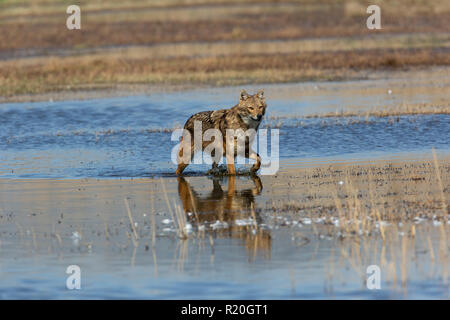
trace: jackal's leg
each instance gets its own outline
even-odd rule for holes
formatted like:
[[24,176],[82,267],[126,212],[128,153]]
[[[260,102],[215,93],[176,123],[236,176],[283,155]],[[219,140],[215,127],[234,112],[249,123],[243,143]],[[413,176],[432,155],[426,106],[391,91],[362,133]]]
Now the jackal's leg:
[[261,163],[261,157],[256,152],[252,154],[251,153],[250,158],[256,160],[255,164],[251,167],[251,172],[255,173],[256,172],[260,169]]
[[256,161],[254,165],[250,169],[252,173],[256,173],[260,168],[261,164],[261,157],[250,147],[246,147],[246,151],[245,154],[246,158],[252,159]]
[[[189,161],[192,161],[195,152],[193,142],[189,145],[187,142],[183,142],[183,137],[181,137],[180,148],[179,150],[177,159],[178,165],[176,172],[177,175],[181,175],[185,168],[189,165]],[[187,154],[184,153],[186,152]]]
[[231,175],[235,175],[235,168],[234,163],[236,151],[235,152],[235,147],[236,143],[235,140],[231,141],[226,140],[226,144],[223,145],[225,146],[224,151],[226,158],[228,174]]
[[181,163],[180,163],[177,168],[176,173],[178,175],[182,175],[182,173],[184,170],[188,165],[189,164]]
[[254,189],[253,187],[251,191],[253,196],[259,195],[261,192],[263,188],[262,183],[259,177],[255,175],[256,176],[252,176],[252,179],[255,185],[255,187]]

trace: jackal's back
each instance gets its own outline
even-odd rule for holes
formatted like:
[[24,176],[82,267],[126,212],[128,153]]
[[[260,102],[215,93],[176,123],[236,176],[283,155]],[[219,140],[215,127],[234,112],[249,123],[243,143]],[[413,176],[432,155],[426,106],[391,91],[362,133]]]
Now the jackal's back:
[[208,111],[200,112],[193,115],[187,120],[184,126],[184,130],[185,129],[192,133],[194,132],[194,122],[197,121],[201,122],[202,126],[202,132],[205,132],[206,130],[215,128],[220,130],[221,124],[224,120],[227,109],[222,109],[224,110]]

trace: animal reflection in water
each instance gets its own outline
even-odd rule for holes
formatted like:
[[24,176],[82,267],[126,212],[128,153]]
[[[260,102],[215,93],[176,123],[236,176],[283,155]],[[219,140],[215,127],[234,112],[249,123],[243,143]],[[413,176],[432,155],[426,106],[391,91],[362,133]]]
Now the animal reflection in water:
[[260,179],[256,176],[251,177],[254,187],[240,190],[236,189],[235,176],[228,176],[228,189],[225,193],[218,178],[213,179],[213,188],[211,192],[205,196],[200,196],[183,177],[178,177],[178,191],[188,220],[193,224],[202,225],[207,224],[222,223],[226,222],[225,227],[216,230],[218,236],[222,236],[244,240],[243,241],[246,247],[250,252],[262,251],[266,254],[270,255],[271,245],[271,236],[269,231],[260,227],[262,220],[257,212],[256,214],[255,199],[261,192],[263,187]]

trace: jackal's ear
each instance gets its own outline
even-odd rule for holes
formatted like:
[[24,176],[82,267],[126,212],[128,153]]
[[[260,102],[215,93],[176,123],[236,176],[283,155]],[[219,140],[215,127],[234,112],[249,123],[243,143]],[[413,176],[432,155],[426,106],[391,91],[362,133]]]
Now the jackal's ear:
[[242,90],[241,91],[240,96],[240,100],[243,101],[250,97],[250,96],[244,89]]
[[264,99],[264,89],[262,89],[257,92],[257,97],[260,99]]

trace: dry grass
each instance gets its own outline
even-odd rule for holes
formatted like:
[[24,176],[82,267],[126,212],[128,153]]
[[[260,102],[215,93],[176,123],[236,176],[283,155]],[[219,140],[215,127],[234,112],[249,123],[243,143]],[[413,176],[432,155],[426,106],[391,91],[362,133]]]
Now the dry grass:
[[310,52],[283,54],[238,54],[223,56],[201,57],[149,58],[103,57],[99,56],[40,59],[35,62],[26,60],[20,62],[12,61],[0,62],[1,69],[0,78],[0,96],[10,96],[20,94],[79,89],[90,89],[107,88],[122,83],[134,84],[138,83],[165,84],[184,84],[233,85],[247,83],[271,83],[310,80],[336,80],[361,76],[358,71],[386,69],[399,69],[443,65],[450,65],[450,56],[447,51],[428,48],[411,50],[403,49],[392,50],[388,49],[370,50],[364,51]]
[[[399,282],[406,298],[408,282],[412,267],[411,261],[418,261],[417,251],[423,253],[422,260],[431,261],[433,268],[444,285],[448,283],[449,245],[449,212],[448,202],[450,191],[450,169],[448,156],[438,160],[433,150],[433,160],[405,162],[388,162],[363,165],[332,165],[328,167],[307,169],[279,175],[276,179],[284,182],[272,186],[268,192],[273,193],[272,205],[264,209],[274,212],[279,221],[281,216],[285,224],[291,225],[295,222],[305,226],[311,224],[315,234],[320,239],[338,239],[336,246],[340,258],[336,260],[339,266],[330,265],[329,275],[338,279],[343,268],[348,264],[365,282],[367,266],[376,264],[383,270],[386,283],[395,288]],[[294,232],[294,240],[305,245],[305,233],[300,230]]]
[[[336,240],[336,247],[339,258],[329,257],[332,262],[328,271],[331,278],[339,278],[345,266],[350,266],[361,278],[365,283],[367,266],[377,264],[383,271],[386,283],[395,289],[399,282],[406,298],[408,282],[412,267],[411,261],[431,261],[432,268],[444,285],[448,284],[449,246],[449,212],[448,202],[450,191],[450,173],[449,158],[445,157],[438,161],[433,149],[433,160],[405,162],[381,162],[365,165],[333,165],[280,174],[269,185],[272,190],[266,191],[272,194],[271,205],[261,210],[272,212],[276,219],[294,227],[293,239],[301,246],[308,244],[311,239],[303,230],[305,226],[311,225],[315,235],[318,239]],[[420,260],[416,252],[424,254]],[[304,225],[299,230],[297,224]]]
[[[317,114],[307,115],[303,117],[307,118],[331,118],[352,117],[365,118],[368,122],[370,117],[391,117],[409,115],[418,115],[441,114],[450,114],[450,104],[442,104],[438,105],[423,103],[418,104],[400,104],[395,106],[381,107],[377,107],[372,109],[365,112],[361,111],[351,111],[343,110],[334,112]],[[274,117],[274,118],[278,119],[281,117]]]
[[[345,2],[341,1],[306,1],[290,2],[290,1],[258,3],[254,1],[240,1],[235,3],[206,1],[202,3],[174,3],[164,8],[155,9],[155,5],[136,1],[129,1],[122,4],[114,2],[102,3],[81,3],[84,15],[82,31],[73,33],[64,27],[66,3],[56,3],[52,6],[44,6],[34,5],[27,8],[7,5],[2,10],[2,21],[9,31],[0,35],[0,50],[13,50],[29,48],[81,48],[137,44],[142,45],[161,43],[236,40],[257,40],[352,36],[375,34],[365,27],[366,5],[364,1]],[[421,1],[402,0],[393,5],[383,6],[383,29],[377,33],[390,33],[447,32],[449,16],[448,3],[442,0],[430,6]],[[352,8],[351,3],[357,4]]]
[[[311,216],[329,219],[333,216],[344,218],[345,223],[340,223],[340,227],[349,230],[359,227],[364,227],[363,231],[374,230],[374,224],[381,221],[387,222],[412,220],[418,217],[433,219],[447,219],[448,207],[444,202],[450,193],[450,169],[448,157],[440,160],[439,165],[439,175],[436,169],[437,160],[433,161],[390,162],[384,161],[384,164],[352,165],[338,164],[310,169],[305,169],[300,172],[284,173],[275,178],[284,182],[273,186],[274,202],[268,209],[278,212],[303,212]],[[286,195],[280,198],[280,202],[277,202],[277,195]]]
[[221,86],[249,83],[285,82],[311,80],[337,80],[364,77],[362,71],[403,69],[421,67],[450,65],[449,54],[449,35],[450,7],[447,1],[435,1],[431,7],[426,1],[399,0],[383,6],[382,30],[370,31],[365,26],[365,1],[271,1],[236,0],[231,1],[194,0],[122,1],[82,1],[82,31],[70,31],[65,28],[65,1],[48,0],[29,3],[17,1],[2,1],[0,13],[0,28],[9,30],[0,34],[0,84],[0,95],[4,97],[47,92],[113,88],[120,84],[176,85],[180,84]]

